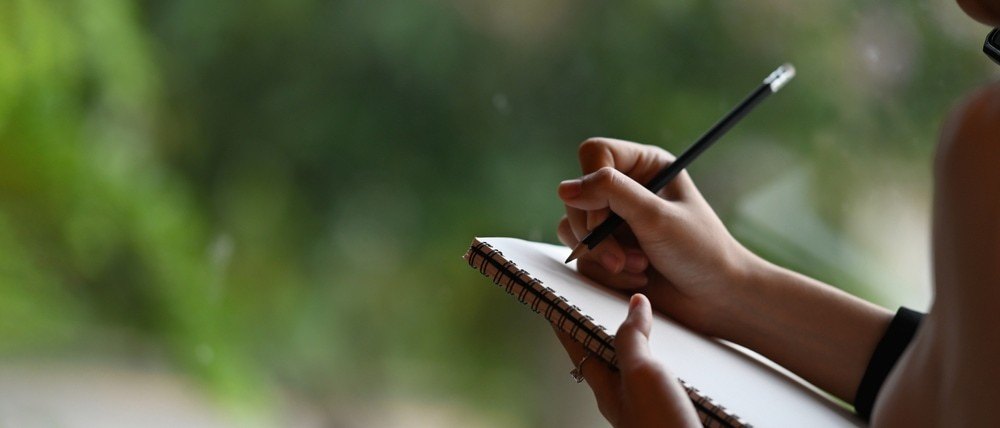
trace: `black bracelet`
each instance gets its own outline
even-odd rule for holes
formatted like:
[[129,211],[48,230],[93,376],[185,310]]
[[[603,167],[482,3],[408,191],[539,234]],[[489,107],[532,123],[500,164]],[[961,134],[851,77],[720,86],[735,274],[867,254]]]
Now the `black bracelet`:
[[900,307],[874,351],[859,386],[855,397],[854,404],[856,413],[866,421],[870,419],[874,403],[883,384],[888,375],[912,340],[924,314],[904,307]]

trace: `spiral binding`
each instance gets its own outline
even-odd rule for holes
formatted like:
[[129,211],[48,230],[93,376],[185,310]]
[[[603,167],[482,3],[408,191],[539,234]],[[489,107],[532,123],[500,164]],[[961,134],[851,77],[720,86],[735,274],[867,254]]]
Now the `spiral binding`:
[[[558,328],[570,335],[595,355],[613,367],[617,367],[613,335],[607,333],[604,327],[595,323],[593,318],[582,313],[580,308],[571,304],[564,298],[512,262],[504,258],[503,254],[487,243],[476,239],[470,247],[465,257],[471,267],[476,269],[534,312],[540,314]],[[729,413],[725,408],[679,379],[696,409],[704,427],[737,428],[752,427],[737,416]]]
[[607,333],[604,328],[594,323],[593,318],[582,314],[580,308],[571,304],[563,297],[558,295],[551,289],[512,262],[505,259],[501,253],[485,242],[478,242],[471,246],[466,258],[471,266],[478,269],[484,276],[491,277],[493,282],[534,312],[542,315],[561,330],[569,334],[593,353],[613,366],[617,364],[613,344],[614,336]]

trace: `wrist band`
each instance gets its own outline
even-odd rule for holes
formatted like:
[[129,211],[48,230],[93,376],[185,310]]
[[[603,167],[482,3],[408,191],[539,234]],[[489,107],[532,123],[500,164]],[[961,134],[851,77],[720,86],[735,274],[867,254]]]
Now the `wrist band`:
[[870,419],[875,400],[886,378],[912,340],[924,314],[904,307],[900,307],[874,351],[859,386],[855,397],[854,404],[856,413],[866,421]]

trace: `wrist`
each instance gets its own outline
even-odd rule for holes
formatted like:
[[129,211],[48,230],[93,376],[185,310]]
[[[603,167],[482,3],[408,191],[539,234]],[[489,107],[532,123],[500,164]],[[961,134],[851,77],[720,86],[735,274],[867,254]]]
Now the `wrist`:
[[754,302],[758,301],[766,294],[765,289],[767,285],[774,282],[774,277],[780,268],[764,259],[742,246],[738,245],[739,254],[729,268],[726,275],[726,282],[714,298],[712,303],[704,305],[707,311],[703,332],[711,336],[731,341],[737,342],[740,334],[746,327],[757,310]]

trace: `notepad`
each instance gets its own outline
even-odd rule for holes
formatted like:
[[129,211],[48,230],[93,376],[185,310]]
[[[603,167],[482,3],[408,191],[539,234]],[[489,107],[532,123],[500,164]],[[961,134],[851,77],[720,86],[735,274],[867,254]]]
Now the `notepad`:
[[[653,355],[678,378],[690,397],[705,427],[840,427],[865,425],[860,419],[781,367],[759,355],[723,341],[698,335],[659,313],[655,313],[650,338],[650,347]],[[465,256],[467,262],[520,302],[578,341],[595,356],[614,367],[616,361],[613,335],[628,313],[628,296],[595,282],[577,272],[575,263],[563,264],[570,251],[565,247],[510,238],[475,238]]]

